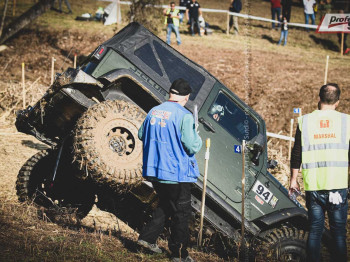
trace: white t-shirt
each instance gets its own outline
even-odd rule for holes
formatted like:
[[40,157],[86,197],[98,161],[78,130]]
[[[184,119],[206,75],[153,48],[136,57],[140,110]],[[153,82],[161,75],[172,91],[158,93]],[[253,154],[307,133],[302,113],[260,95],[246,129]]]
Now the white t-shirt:
[[303,0],[304,8],[304,13],[309,14],[314,14],[313,5],[316,4],[315,0]]

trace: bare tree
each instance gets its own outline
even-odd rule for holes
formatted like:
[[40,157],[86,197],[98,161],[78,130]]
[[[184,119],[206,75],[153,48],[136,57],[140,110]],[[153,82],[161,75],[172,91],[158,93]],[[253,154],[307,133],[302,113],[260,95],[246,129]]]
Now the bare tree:
[[37,3],[19,17],[16,19],[5,28],[2,35],[1,36],[0,40],[0,44],[4,43],[7,40],[29,24],[38,17],[40,16],[48,10],[49,10],[52,5],[54,0],[39,0],[39,2]]
[[160,29],[162,15],[162,10],[161,8],[157,8],[154,6],[160,4],[160,0],[131,0],[132,3],[130,7],[129,18],[130,18],[130,22],[138,22],[146,27],[152,31],[158,33]]
[[8,1],[9,0],[5,0],[4,11],[3,10],[3,15],[0,28],[0,39],[1,37],[4,24],[7,11]]

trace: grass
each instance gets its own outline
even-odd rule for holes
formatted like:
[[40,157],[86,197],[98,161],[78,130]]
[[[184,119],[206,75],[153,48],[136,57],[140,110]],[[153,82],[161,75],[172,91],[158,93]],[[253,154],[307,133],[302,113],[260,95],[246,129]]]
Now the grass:
[[[203,65],[218,78],[223,77],[225,85],[235,91],[243,94],[242,87],[244,71],[234,71],[228,72],[216,65],[216,63],[225,64],[236,70],[244,66],[243,54],[249,43],[253,55],[252,70],[254,94],[260,98],[256,99],[255,109],[267,120],[269,131],[276,132],[283,130],[285,135],[289,131],[290,108],[300,106],[306,111],[313,107],[311,100],[292,101],[282,94],[287,93],[291,97],[305,90],[306,94],[311,94],[309,86],[322,81],[326,54],[330,56],[330,79],[341,79],[344,84],[349,83],[350,56],[339,57],[336,35],[322,35],[291,28],[287,47],[280,47],[276,45],[280,32],[270,29],[271,24],[250,20],[250,27],[244,28],[245,20],[239,19],[242,34],[238,36],[228,35],[223,32],[226,28],[226,14],[205,14],[205,18],[215,29],[213,35],[200,38],[188,36],[186,26],[181,27],[182,39],[185,46],[179,49],[187,56]],[[15,141],[0,147],[0,155],[4,151],[15,150],[11,157],[5,158],[0,166],[0,183],[5,189],[0,192],[0,224],[1,228],[0,247],[0,261],[169,261],[166,255],[151,255],[138,252],[134,244],[135,235],[113,231],[111,235],[105,232],[75,228],[64,227],[37,219],[36,209],[31,206],[21,205],[16,201],[14,187],[16,172],[29,156],[28,148],[21,147],[20,142]],[[128,6],[122,6],[123,21],[121,25],[104,26],[97,22],[81,22],[73,19],[85,12],[94,13],[98,6],[105,6],[109,3],[91,0],[71,1],[73,15],[62,14],[52,11],[47,12],[33,23],[28,30],[18,36],[22,40],[23,46],[13,41],[14,47],[10,51],[20,57],[16,64],[11,66],[20,68],[20,62],[25,61],[33,70],[25,76],[35,81],[40,73],[43,81],[46,75],[49,83],[50,62],[51,56],[57,57],[57,64],[60,65],[67,52],[73,47],[79,48],[79,55],[86,55],[96,47],[100,40],[107,39],[129,22],[127,18]],[[250,0],[250,14],[270,18],[270,5],[268,1]],[[25,45],[29,45],[35,31],[35,35],[46,44],[36,42],[42,51],[42,60],[32,59],[39,55],[31,49],[26,50]],[[200,0],[202,7],[222,9],[228,9],[229,1]],[[217,256],[191,250],[199,261],[222,261]],[[303,23],[303,11],[301,6],[295,5],[292,10],[292,21]],[[17,16],[33,5],[33,0],[17,0]],[[14,72],[6,73],[6,77],[11,77],[19,82],[21,78],[19,69],[17,76]],[[278,82],[282,72],[290,77],[290,82]],[[158,35],[165,40],[165,30]],[[6,55],[0,54],[0,59],[5,62]],[[249,12],[244,5],[242,13]],[[277,101],[270,96],[280,96]],[[345,97],[350,97],[345,88]],[[249,34],[243,35],[246,28]],[[1,11],[4,1],[0,2]],[[274,63],[285,67],[273,66]],[[211,53],[208,59],[207,51]]]

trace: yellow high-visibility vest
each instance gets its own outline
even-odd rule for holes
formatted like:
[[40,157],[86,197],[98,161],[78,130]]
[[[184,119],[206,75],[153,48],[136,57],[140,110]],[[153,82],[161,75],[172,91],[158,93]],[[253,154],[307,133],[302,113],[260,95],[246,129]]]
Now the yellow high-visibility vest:
[[[174,18],[176,17],[172,18],[173,20],[174,27],[175,26],[179,26],[179,18]],[[178,9],[174,9],[173,14],[174,16],[178,16],[179,15],[179,11]],[[170,7],[168,10],[167,8],[166,14],[168,15],[170,13],[171,9]],[[168,18],[166,15],[165,20],[165,24],[169,24],[167,22],[167,18]]]
[[298,122],[302,140],[302,171],[304,182],[304,186],[306,191],[323,190],[340,189],[348,187],[348,157],[350,132],[350,116],[346,114],[338,112],[334,110],[315,110],[314,112],[298,118]]

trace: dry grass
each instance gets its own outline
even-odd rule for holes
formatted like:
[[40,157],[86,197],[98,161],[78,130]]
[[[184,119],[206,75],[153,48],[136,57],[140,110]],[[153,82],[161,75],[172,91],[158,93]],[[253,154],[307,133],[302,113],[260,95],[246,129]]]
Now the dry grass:
[[[79,22],[74,20],[75,16],[87,12],[93,13],[100,5],[104,6],[109,3],[90,0],[72,1],[73,15],[60,14],[50,11],[41,17],[30,27],[8,43],[9,48],[6,52],[0,53],[0,72],[2,76],[0,83],[0,204],[0,261],[168,261],[167,255],[149,255],[139,252],[134,243],[138,235],[123,224],[113,215],[94,209],[84,221],[82,228],[68,228],[38,219],[36,208],[18,203],[14,187],[18,170],[27,159],[44,146],[31,137],[20,134],[14,134],[13,120],[15,111],[22,108],[21,63],[26,62],[26,85],[28,89],[27,102],[32,105],[48,87],[50,80],[51,56],[56,58],[56,71],[60,72],[72,64],[74,52],[81,59],[101,43],[111,37],[121,27],[111,26],[106,27],[96,22]],[[280,131],[286,136],[289,132],[289,119],[295,117],[292,113],[292,107],[303,107],[303,113],[311,112],[316,105],[317,89],[323,82],[324,63],[326,55],[330,55],[329,80],[340,83],[341,87],[350,87],[350,57],[339,57],[337,50],[337,40],[335,35],[318,35],[295,29],[290,30],[289,41],[287,47],[277,47],[275,43],[279,37],[279,32],[270,29],[270,24],[253,22],[248,36],[227,36],[221,31],[226,29],[226,15],[209,14],[204,17],[212,25],[216,26],[214,35],[200,38],[185,35],[186,27],[181,27],[183,46],[176,47],[179,51],[203,66],[240,97],[245,98],[244,77],[246,71],[244,64],[246,57],[245,48],[250,44],[252,58],[249,70],[252,86],[247,102],[265,119],[268,131],[276,133]],[[289,164],[287,160],[287,142],[273,140],[269,145],[269,157],[277,159],[281,165],[273,173],[284,186],[288,186]],[[269,17],[271,12],[267,1],[251,0],[250,13],[259,16]],[[229,1],[201,0],[201,6],[210,8],[227,9]],[[343,88],[341,110],[350,114],[350,88]],[[191,253],[199,261],[223,261],[216,256],[200,252],[193,249]],[[302,7],[293,6],[292,15],[292,22],[303,22]],[[18,1],[18,15],[32,4],[32,0]],[[127,6],[122,6],[123,15],[127,12]],[[161,241],[160,245],[166,249],[166,242]],[[162,30],[160,37],[165,40],[165,34]],[[128,22],[124,15],[123,26]],[[240,19],[242,30],[244,21]],[[243,8],[242,13],[248,12]],[[118,229],[117,224],[123,225]]]

